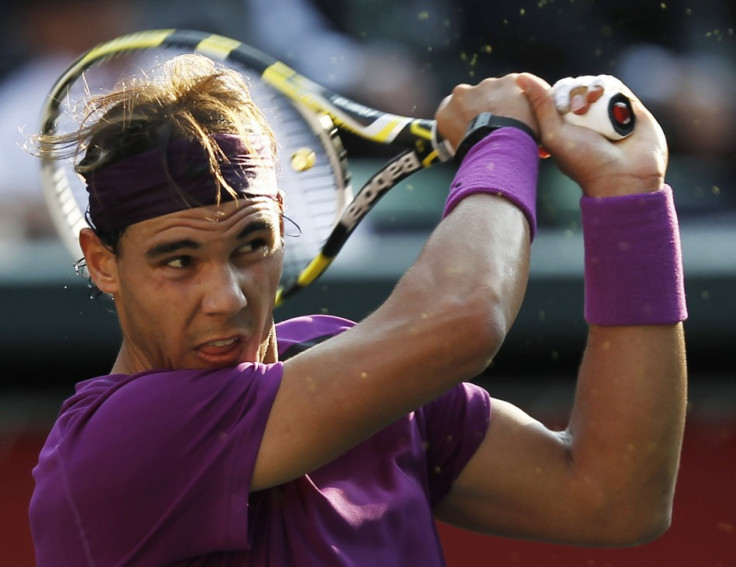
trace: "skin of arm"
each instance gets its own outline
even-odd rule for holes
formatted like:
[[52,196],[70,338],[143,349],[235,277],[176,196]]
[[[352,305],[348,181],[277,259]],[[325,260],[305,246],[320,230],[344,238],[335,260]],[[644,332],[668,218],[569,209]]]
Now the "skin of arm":
[[[434,231],[414,266],[406,273],[384,305],[357,326],[285,362],[282,382],[270,415],[254,471],[253,490],[264,488],[293,479],[327,462],[385,426],[462,381],[474,377],[486,367],[499,348],[520,307],[528,276],[529,248],[529,226],[520,210],[502,197],[475,194],[462,201]],[[487,80],[476,88],[463,85],[455,90],[462,95],[446,98],[438,115],[443,135],[456,144],[471,119],[482,109],[514,117],[536,127],[530,105],[511,75],[501,79]]]
[[[590,326],[586,346],[578,374],[575,399],[567,429],[555,433],[510,404],[495,401],[489,434],[436,514],[445,521],[482,532],[574,544],[604,546],[635,545],[655,538],[669,527],[685,418],[687,370],[682,324],[654,326]],[[543,145],[551,153],[560,169],[580,184],[585,195],[601,197],[656,191],[662,187],[667,160],[667,146],[657,122],[630,92],[638,120],[636,132],[623,142],[611,143],[591,131],[565,123],[548,95],[549,85],[531,75],[522,75],[517,79],[531,103],[540,125]]]

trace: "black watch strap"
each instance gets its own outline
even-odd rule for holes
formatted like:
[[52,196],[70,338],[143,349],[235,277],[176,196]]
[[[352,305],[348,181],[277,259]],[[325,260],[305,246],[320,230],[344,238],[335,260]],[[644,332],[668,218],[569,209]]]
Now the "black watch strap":
[[521,121],[513,118],[495,115],[489,112],[478,114],[469,124],[467,130],[455,153],[455,160],[460,163],[471,147],[494,131],[504,127],[513,127],[521,130],[528,134],[536,141],[536,136],[531,128]]

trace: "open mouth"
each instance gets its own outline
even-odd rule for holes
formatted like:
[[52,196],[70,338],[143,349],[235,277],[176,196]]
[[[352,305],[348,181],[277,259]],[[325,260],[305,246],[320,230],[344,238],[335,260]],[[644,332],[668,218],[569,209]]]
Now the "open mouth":
[[235,364],[239,362],[244,341],[242,337],[238,336],[231,337],[209,341],[198,345],[195,349],[199,357],[207,363],[219,365],[228,364]]
[[234,338],[212,341],[205,344],[204,347],[224,347],[229,346],[239,341],[236,337],[232,337]]

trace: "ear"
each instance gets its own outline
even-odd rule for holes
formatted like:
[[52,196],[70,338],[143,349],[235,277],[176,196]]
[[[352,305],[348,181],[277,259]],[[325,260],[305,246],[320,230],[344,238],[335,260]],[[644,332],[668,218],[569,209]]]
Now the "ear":
[[87,269],[94,284],[103,292],[112,295],[118,292],[117,259],[114,253],[107,247],[102,242],[96,233],[92,229],[86,228],[80,232],[79,238],[80,246],[83,252],[85,258]]

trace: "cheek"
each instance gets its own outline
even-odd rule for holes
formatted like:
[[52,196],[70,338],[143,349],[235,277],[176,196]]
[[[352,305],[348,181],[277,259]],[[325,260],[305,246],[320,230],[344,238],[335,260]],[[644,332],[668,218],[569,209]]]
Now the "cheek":
[[280,251],[275,257],[274,265],[273,267],[274,277],[278,283],[281,279],[283,271],[284,253],[283,244]]
[[116,299],[121,325],[128,324],[135,327],[137,334],[158,334],[165,336],[170,333],[162,332],[163,327],[175,322],[185,309],[186,298],[171,286],[157,281],[153,277],[124,278],[121,281],[120,294]]
[[269,275],[268,278],[271,285],[270,286],[273,290],[275,295],[275,291],[278,287],[281,281],[283,270],[283,246],[280,252],[276,255],[274,257],[268,268]]
[[131,346],[149,361],[149,365],[166,366],[177,363],[180,355],[187,343],[190,317],[188,315],[190,311],[185,298],[167,288],[156,290],[150,286],[143,289],[137,289],[126,296],[126,301],[122,302],[118,311],[122,331]]
[[248,271],[243,280],[243,290],[250,307],[266,312],[272,310],[274,306],[276,292],[281,282],[282,270],[282,255],[278,254],[271,257],[259,264],[257,268]]

